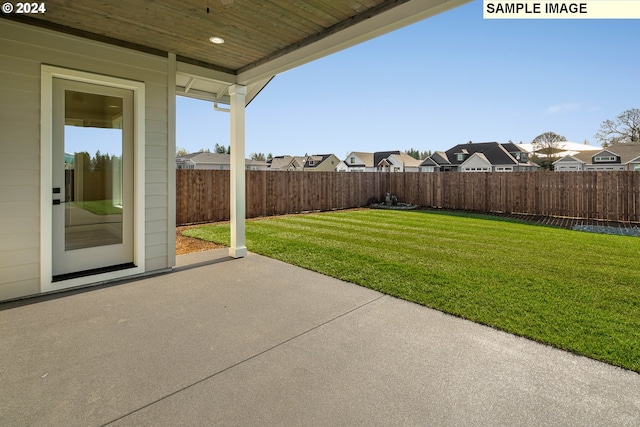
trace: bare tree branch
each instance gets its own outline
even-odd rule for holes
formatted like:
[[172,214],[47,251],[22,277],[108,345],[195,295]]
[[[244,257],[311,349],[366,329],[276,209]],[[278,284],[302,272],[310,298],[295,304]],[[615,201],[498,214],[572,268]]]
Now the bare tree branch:
[[625,111],[618,116],[615,122],[611,120],[607,120],[603,121],[598,132],[595,136],[601,143],[604,148],[612,144],[625,143],[635,143],[640,142],[640,109],[631,109]]

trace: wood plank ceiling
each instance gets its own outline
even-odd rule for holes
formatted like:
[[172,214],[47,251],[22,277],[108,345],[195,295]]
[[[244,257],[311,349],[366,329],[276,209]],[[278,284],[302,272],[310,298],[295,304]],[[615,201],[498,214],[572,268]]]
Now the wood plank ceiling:
[[[46,0],[46,13],[23,16],[12,15],[14,19],[92,38],[156,53],[174,52],[181,61],[203,66],[232,74],[238,74],[323,38],[404,3],[409,0],[156,0],[152,1],[146,0]],[[224,38],[225,44],[215,45],[208,40],[213,36]]]

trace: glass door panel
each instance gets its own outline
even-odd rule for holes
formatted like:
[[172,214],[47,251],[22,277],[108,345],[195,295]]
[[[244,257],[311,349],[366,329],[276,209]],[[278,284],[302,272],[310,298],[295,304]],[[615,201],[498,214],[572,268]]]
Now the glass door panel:
[[65,250],[71,250],[122,243],[123,234],[122,201],[122,167],[123,137],[122,126],[123,98],[65,90],[65,116],[64,139],[65,183]]

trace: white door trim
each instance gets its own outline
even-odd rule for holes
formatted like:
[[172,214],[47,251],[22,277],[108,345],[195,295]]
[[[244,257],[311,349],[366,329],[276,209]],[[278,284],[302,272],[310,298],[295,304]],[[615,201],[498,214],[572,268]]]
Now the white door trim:
[[[145,272],[145,107],[145,83],[46,65],[41,66],[41,145],[40,184],[41,188],[40,207],[40,291],[44,293],[74,287],[105,282],[119,278],[141,274]],[[134,211],[133,223],[134,247],[134,268],[59,281],[52,283],[52,148],[53,128],[52,124],[53,102],[53,77],[126,89],[133,91],[134,115]]]

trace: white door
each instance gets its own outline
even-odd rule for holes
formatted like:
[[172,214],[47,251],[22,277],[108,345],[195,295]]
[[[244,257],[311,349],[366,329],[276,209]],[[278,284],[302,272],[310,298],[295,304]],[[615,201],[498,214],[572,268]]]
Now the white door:
[[133,267],[134,256],[133,239],[134,198],[133,153],[133,91],[63,79],[53,78],[52,205],[52,281],[59,281]]

